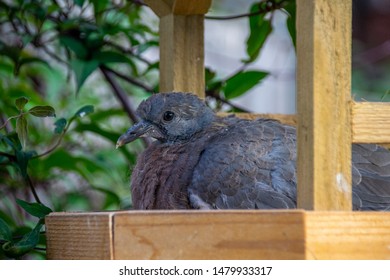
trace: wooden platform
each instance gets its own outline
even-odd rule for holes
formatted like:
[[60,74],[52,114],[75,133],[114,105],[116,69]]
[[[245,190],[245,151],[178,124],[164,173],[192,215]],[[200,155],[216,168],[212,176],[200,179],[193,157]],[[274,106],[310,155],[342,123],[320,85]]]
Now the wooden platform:
[[358,212],[318,212],[297,210],[291,211],[262,211],[233,210],[229,211],[141,211],[80,213],[53,213],[46,218],[47,236],[47,255],[49,259],[250,259],[390,259],[390,213]]
[[[317,0],[297,0],[297,117],[273,116],[297,126],[297,172],[298,208],[307,210],[275,211],[171,211],[80,213],[52,213],[46,219],[47,255],[49,259],[390,259],[390,213],[366,212],[352,212],[351,143],[390,143],[390,103],[354,102],[351,98],[351,76],[352,0],[339,1]],[[176,91],[193,92],[204,98],[204,16],[212,0],[144,0],[160,18],[160,92]]]

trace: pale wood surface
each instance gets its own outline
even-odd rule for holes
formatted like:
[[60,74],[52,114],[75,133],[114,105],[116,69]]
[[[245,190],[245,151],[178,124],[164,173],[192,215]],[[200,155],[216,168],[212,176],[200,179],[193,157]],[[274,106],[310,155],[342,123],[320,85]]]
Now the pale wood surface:
[[352,108],[353,142],[358,143],[390,143],[390,103],[370,102],[354,102]]
[[112,246],[112,227],[111,220],[112,212],[104,212],[100,213],[53,213],[45,218],[47,245],[47,259],[111,259],[113,255]]
[[311,210],[351,210],[351,133],[350,107],[351,55],[351,0],[341,1],[317,0],[310,1],[301,0],[297,2],[297,73],[298,145],[297,177],[298,185],[298,207]]
[[303,219],[302,212],[298,211],[283,212],[279,211],[215,211],[207,212],[197,211],[177,212],[167,211],[165,212],[151,212],[125,213],[115,215],[114,230],[115,234],[114,245],[115,259],[246,259],[304,259],[304,244]]
[[332,211],[328,212],[295,210],[285,211],[240,210],[218,211],[126,211],[94,213],[55,213],[48,215],[47,220],[48,259],[390,259],[390,212],[370,212]]
[[203,98],[205,93],[204,68],[204,40],[203,36],[204,24],[204,17],[201,15],[195,15],[187,16],[171,14],[160,18],[160,92],[190,92],[196,94]]
[[204,64],[204,16],[211,4],[211,0],[171,0],[157,1],[150,0],[146,2],[160,18],[160,83],[159,92],[192,92],[203,98],[205,97]]
[[160,17],[170,14],[183,15],[203,15],[207,13],[212,1],[210,0],[144,0],[145,3]]
[[307,259],[390,259],[390,212],[384,212],[306,212],[306,227]]

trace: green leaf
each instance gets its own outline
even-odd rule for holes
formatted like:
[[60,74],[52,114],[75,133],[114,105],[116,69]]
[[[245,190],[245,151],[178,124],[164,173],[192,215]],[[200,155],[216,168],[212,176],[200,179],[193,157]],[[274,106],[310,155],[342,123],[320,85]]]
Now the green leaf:
[[91,0],[92,4],[93,3],[95,15],[96,16],[105,10],[106,10],[107,7],[109,3],[109,0]]
[[227,80],[224,89],[225,97],[228,99],[234,98],[239,96],[246,92],[257,84],[269,74],[267,72],[257,71],[248,71],[244,72],[239,72],[231,77]]
[[29,102],[29,99],[23,96],[18,98],[17,98],[15,102],[16,107],[20,110],[20,111],[24,109],[25,105]]
[[216,76],[216,72],[207,67],[206,69],[205,67],[205,83],[207,84],[213,80]]
[[41,219],[45,218],[49,213],[54,212],[51,209],[44,205],[40,203],[31,203],[18,199],[16,199],[16,203],[23,208],[26,212],[35,217],[37,217]]
[[213,71],[213,70],[206,68],[205,71],[205,77],[206,89],[209,91],[219,91],[221,88],[223,84],[223,82],[219,79],[216,76],[216,72]]
[[283,8],[288,12],[289,16],[287,18],[286,22],[288,30],[294,46],[296,49],[296,1],[294,0],[292,0],[288,2],[288,4]]
[[390,93],[390,89],[388,90],[385,91],[385,92],[381,97],[380,101],[383,102],[385,99]]
[[20,58],[16,64],[15,65],[14,73],[17,75],[19,72],[21,67],[26,64],[35,63],[40,63],[50,68],[50,65],[44,60],[40,58],[36,57],[23,57],[25,58]]
[[76,89],[77,93],[81,87],[89,76],[97,69],[100,63],[98,60],[91,60],[85,61],[76,59],[71,61],[71,66],[75,74],[76,78],[77,86],[77,91]]
[[89,114],[94,112],[94,106],[90,105],[86,105],[81,108],[75,113],[74,117],[79,117],[81,118]]
[[[247,53],[249,58],[243,62],[247,63],[252,62],[257,58],[259,54],[261,49],[272,30],[272,26],[270,20],[265,18],[266,14],[262,14],[258,15],[249,17],[250,31],[250,35],[246,43],[247,45]],[[252,5],[250,12],[252,13],[258,11],[258,4],[257,2]]]
[[61,44],[69,49],[73,52],[74,52],[77,57],[82,59],[86,58],[88,54],[88,50],[87,49],[83,44],[83,43],[76,39],[72,37],[64,35],[61,35],[59,39]]
[[147,50],[151,47],[158,47],[159,45],[158,41],[148,41],[148,42],[138,45],[136,51],[137,49],[137,54],[141,54]]
[[126,56],[122,54],[116,52],[110,51],[103,51],[101,52],[96,52],[93,57],[93,59],[98,60],[100,64],[113,63],[132,63],[132,61]]
[[74,2],[77,6],[82,7],[85,1],[86,0],[74,0]]
[[6,222],[1,218],[0,219],[0,240],[12,241],[12,234],[10,229]]
[[20,241],[16,242],[15,243],[11,241],[4,244],[3,244],[2,248],[7,256],[12,257],[19,257],[27,253],[33,249],[34,249],[37,244],[38,244],[40,235],[40,231],[43,226],[42,222],[38,222],[38,223],[34,228],[33,230],[23,236],[23,237]]
[[9,57],[14,63],[16,65],[20,57],[21,51],[21,50],[22,49],[10,46],[9,46],[2,41],[0,39],[0,55],[3,55]]
[[18,135],[20,141],[23,148],[27,147],[26,146],[28,135],[27,119],[26,119],[24,115],[20,115],[17,120],[16,123],[16,131]]
[[120,201],[121,203],[120,197],[114,192],[103,188],[97,187],[93,187],[93,189],[100,192],[105,195],[105,200],[104,204],[102,208],[106,210],[107,210],[113,207],[116,208],[120,206]]
[[62,118],[58,119],[54,124],[55,126],[54,133],[57,134],[61,134],[64,130],[66,126],[67,122],[68,121],[64,118]]
[[0,139],[3,141],[8,145],[15,151],[20,151],[22,150],[22,146],[19,138],[17,133],[13,132],[9,134],[6,136],[4,136]]
[[[88,131],[96,134],[97,135],[106,139],[114,144],[115,144],[120,135],[119,133],[114,133],[111,131],[105,130],[95,123],[91,124],[78,123],[74,130],[81,133]],[[132,156],[133,158],[135,156],[130,153],[129,153],[127,149],[121,149],[120,152],[123,153],[126,159],[131,160]]]
[[27,178],[27,168],[29,160],[35,155],[36,155],[36,152],[34,151],[30,151],[26,152],[22,151],[17,151],[15,152],[16,158],[16,163],[20,171],[23,178]]
[[49,106],[36,106],[32,108],[27,112],[34,116],[39,117],[55,117],[55,111],[53,107]]

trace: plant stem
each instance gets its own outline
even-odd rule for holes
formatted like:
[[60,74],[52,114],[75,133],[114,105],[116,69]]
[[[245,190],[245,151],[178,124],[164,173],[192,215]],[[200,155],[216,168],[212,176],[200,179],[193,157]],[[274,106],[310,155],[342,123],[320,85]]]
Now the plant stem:
[[242,14],[229,16],[205,16],[205,19],[210,20],[232,20],[241,18],[254,16],[273,11],[281,8],[283,3],[287,1],[288,0],[283,0],[285,1],[281,1],[278,3],[273,2],[275,1],[267,1],[267,5],[255,12]]
[[41,203],[41,202],[37,193],[34,186],[32,181],[29,175],[27,174],[25,179],[31,190],[35,200],[37,203]]
[[[100,66],[100,69],[104,76],[106,80],[110,85],[116,97],[119,101],[129,117],[134,123],[138,121],[138,117],[136,116],[134,108],[130,104],[127,99],[127,95],[114,78],[112,77],[113,73],[105,67]],[[146,147],[150,145],[152,141],[148,138],[141,138],[144,143]]]
[[[116,71],[112,69],[105,66],[102,66],[100,67],[103,72],[103,70],[110,73],[111,73],[124,80],[128,82],[141,88],[150,93],[154,93],[153,88],[129,76],[127,76]],[[103,73],[104,75],[104,72]]]

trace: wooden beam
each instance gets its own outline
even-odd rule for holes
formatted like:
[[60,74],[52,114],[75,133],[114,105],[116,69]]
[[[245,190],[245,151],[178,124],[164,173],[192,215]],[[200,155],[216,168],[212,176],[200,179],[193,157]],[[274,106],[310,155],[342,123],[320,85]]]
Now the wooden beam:
[[252,210],[200,211],[189,211],[128,211],[76,213],[52,213],[46,219],[47,255],[49,259],[197,259],[390,259],[390,212],[345,212],[339,211],[323,212],[319,211],[285,210]]
[[[304,234],[302,226],[303,222],[302,212],[298,211],[265,211],[261,212],[255,211],[163,211],[151,212],[146,211],[134,213],[124,213],[116,215],[114,230],[116,237],[114,241],[115,259],[246,259],[256,259],[261,258],[276,259],[297,259],[304,258],[303,238]],[[123,250],[127,247],[132,250]]]
[[190,92],[194,93],[203,98],[205,97],[204,64],[204,16],[211,4],[211,0],[166,0],[162,1],[158,0],[147,0],[146,2],[160,18],[160,92],[169,92],[173,91]]
[[297,73],[298,149],[297,174],[298,186],[298,208],[314,210],[351,210],[351,133],[351,118],[350,101],[351,91],[350,87],[351,77],[351,0],[342,1],[316,0],[309,1],[303,0],[297,0]]
[[87,260],[112,259],[113,255],[112,234],[112,212],[92,213],[63,213],[59,212],[50,214],[45,220],[47,245],[47,259],[83,259]]
[[390,241],[390,212],[335,212],[305,212],[306,250],[306,259],[331,259],[335,260],[342,259],[347,259],[351,260],[358,259],[389,259],[390,255],[389,241]]
[[352,104],[352,108],[353,142],[358,143],[390,143],[390,103],[370,102],[357,102]]

